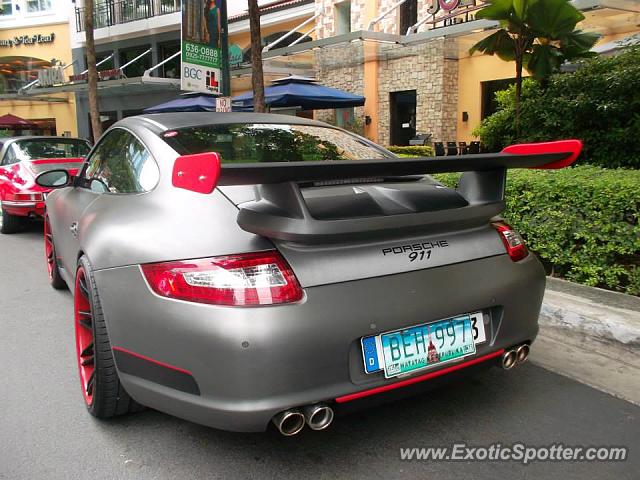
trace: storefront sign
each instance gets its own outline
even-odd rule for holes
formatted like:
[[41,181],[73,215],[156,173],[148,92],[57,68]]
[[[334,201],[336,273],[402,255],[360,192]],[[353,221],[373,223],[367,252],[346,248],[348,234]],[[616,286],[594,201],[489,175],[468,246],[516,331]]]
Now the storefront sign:
[[[428,5],[427,12],[435,17],[433,21],[427,23],[433,28],[461,23],[474,20],[473,12],[483,7],[485,2],[482,0],[427,0]],[[441,12],[440,16],[436,17],[439,12]]]
[[[182,90],[210,93],[220,93],[222,54],[221,46],[222,42],[222,0],[192,0],[183,4],[182,12],[181,33],[181,86]],[[202,23],[206,24],[205,29],[201,28]]]
[[23,45],[31,45],[53,43],[55,38],[55,33],[51,33],[47,35],[38,34],[34,35],[24,35],[16,36],[12,38],[8,39],[0,39],[0,47],[11,47]]
[[57,84],[61,84],[65,82],[64,72],[62,67],[51,67],[51,68],[40,70],[38,72],[38,86],[43,87],[50,87]]
[[[98,80],[106,80],[117,79],[121,77],[121,68],[112,69],[99,71],[98,72]],[[79,82],[88,80],[88,73],[83,73],[76,75],[72,75],[68,78],[70,82]]]

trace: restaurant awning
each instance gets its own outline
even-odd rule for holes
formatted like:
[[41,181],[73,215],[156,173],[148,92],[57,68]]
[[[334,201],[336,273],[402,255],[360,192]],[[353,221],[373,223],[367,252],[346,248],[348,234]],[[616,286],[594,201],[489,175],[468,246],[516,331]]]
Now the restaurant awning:
[[189,95],[160,104],[143,110],[144,113],[186,112],[212,112],[216,110],[216,104],[215,97],[207,95]]
[[7,114],[0,117],[0,129],[20,130],[25,129],[30,129],[37,128],[37,124],[34,123],[11,114]]
[[[318,84],[316,80],[311,78],[295,76],[290,76],[285,78],[274,81],[272,85],[265,88],[265,103],[272,108],[293,108],[297,107],[306,110],[341,108],[363,106],[365,102],[365,97],[353,94],[340,90]],[[247,92],[232,99],[233,111],[251,111],[253,107],[253,92]]]

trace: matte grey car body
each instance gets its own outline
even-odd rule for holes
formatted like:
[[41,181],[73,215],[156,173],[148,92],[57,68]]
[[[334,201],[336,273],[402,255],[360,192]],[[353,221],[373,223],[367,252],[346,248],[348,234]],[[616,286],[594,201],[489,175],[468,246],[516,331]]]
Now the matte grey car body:
[[[130,194],[102,192],[81,186],[72,186],[51,192],[46,201],[60,273],[72,287],[79,257],[86,256],[91,264],[112,347],[183,370],[191,375],[197,389],[177,388],[152,375],[145,377],[144,370],[124,365],[115,357],[119,377],[128,394],[141,404],[212,427],[237,431],[263,431],[277,412],[323,401],[332,406],[336,398],[400,381],[385,378],[383,372],[365,375],[360,341],[362,337],[482,310],[488,340],[477,346],[476,358],[534,340],[538,331],[537,321],[545,285],[543,268],[533,253],[514,263],[488,217],[481,224],[403,231],[396,235],[371,235],[346,241],[303,243],[262,236],[246,231],[238,225],[239,208],[254,199],[254,186],[220,186],[208,195],[174,187],[171,173],[178,154],[161,136],[163,132],[190,125],[234,123],[294,124],[329,127],[319,122],[279,115],[193,113],[151,115],[124,119],[109,129],[87,158],[88,163],[110,135],[119,130],[136,139],[150,154],[154,173],[147,174],[145,192]],[[161,297],[151,289],[140,268],[143,264],[275,250],[287,260],[305,293],[297,303],[241,308],[189,302]],[[408,262],[405,255],[383,254],[386,249],[428,242],[437,246],[428,262]],[[383,188],[445,188],[427,176],[385,184]],[[305,198],[330,196],[345,185],[308,187]],[[380,193],[381,186],[362,184],[363,191]],[[344,192],[348,201],[355,192]]]

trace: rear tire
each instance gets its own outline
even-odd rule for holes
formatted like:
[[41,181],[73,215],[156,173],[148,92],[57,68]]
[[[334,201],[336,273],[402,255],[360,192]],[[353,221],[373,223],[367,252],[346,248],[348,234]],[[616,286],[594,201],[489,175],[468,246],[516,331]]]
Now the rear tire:
[[48,271],[50,284],[53,288],[58,290],[68,288],[60,273],[57,261],[53,236],[50,226],[48,215],[45,215],[44,220],[44,231],[45,253],[45,259],[47,263],[47,267]]
[[132,399],[125,390],[119,380],[107,331],[106,326],[90,264],[86,257],[82,256],[78,262],[74,292],[74,318],[76,334],[76,352],[81,385],[86,406],[90,414],[98,418],[105,419],[142,410],[144,408]]
[[24,226],[24,220],[22,217],[8,214],[3,208],[2,211],[2,227],[0,228],[0,232],[4,234],[9,234],[16,233],[22,230]]

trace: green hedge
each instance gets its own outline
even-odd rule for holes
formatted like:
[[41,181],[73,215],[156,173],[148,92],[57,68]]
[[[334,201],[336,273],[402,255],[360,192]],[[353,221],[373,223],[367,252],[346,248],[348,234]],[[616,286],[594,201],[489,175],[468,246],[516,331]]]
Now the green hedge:
[[434,156],[434,149],[430,146],[391,146],[385,147],[390,151],[396,154],[405,156],[418,157],[427,157]]
[[[561,170],[513,170],[508,173],[507,190],[507,208],[504,213],[505,219],[526,239],[528,247],[538,255],[554,275],[587,285],[601,287],[640,296],[640,170],[609,169],[592,166],[579,166]],[[435,175],[441,183],[454,187],[460,174]]]

